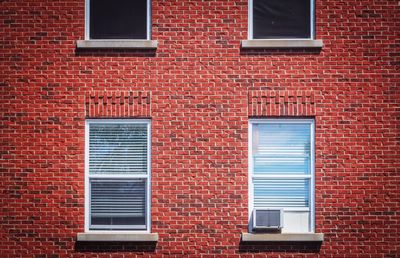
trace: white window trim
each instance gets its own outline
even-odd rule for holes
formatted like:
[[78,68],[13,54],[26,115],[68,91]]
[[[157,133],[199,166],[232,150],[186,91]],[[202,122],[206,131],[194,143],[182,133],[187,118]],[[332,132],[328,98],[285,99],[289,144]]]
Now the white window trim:
[[[123,234],[130,233],[151,233],[151,121],[147,119],[87,119],[85,123],[85,220],[84,227],[85,233],[119,233]],[[90,124],[95,124],[98,123],[105,123],[114,124],[118,123],[129,124],[147,124],[147,133],[148,131],[147,140],[147,175],[116,175],[112,177],[113,179],[128,178],[147,178],[146,183],[146,230],[92,230],[88,227],[90,227],[90,184],[90,178],[110,178],[110,176],[102,175],[93,175],[89,177],[89,134]]]
[[151,11],[151,0],[147,0],[147,15],[146,13],[147,21],[146,20],[147,28],[147,34],[146,39],[95,39],[90,39],[90,1],[92,0],[85,0],[85,40],[96,41],[96,40],[103,41],[109,41],[113,42],[117,41],[121,41],[138,40],[136,41],[143,40],[151,40],[151,30],[152,26]]
[[289,211],[310,211],[310,233],[315,233],[315,119],[300,119],[296,118],[290,119],[277,119],[263,118],[261,119],[249,119],[248,138],[248,175],[249,173],[248,181],[249,191],[248,189],[249,201],[248,206],[249,210],[248,215],[248,220],[249,226],[251,221],[252,212],[254,208],[254,199],[253,190],[254,192],[253,178],[258,177],[268,178],[277,177],[276,175],[272,176],[259,176],[261,175],[253,176],[252,143],[253,136],[252,135],[253,124],[272,123],[310,123],[310,136],[311,140],[310,143],[311,147],[310,151],[311,155],[311,168],[310,175],[300,176],[279,176],[279,178],[310,178],[310,208],[290,208],[280,207],[283,209]]
[[[310,27],[311,25],[310,32],[310,37],[308,38],[286,38],[264,39],[267,40],[272,40],[270,41],[279,40],[283,40],[288,41],[295,40],[299,41],[300,40],[311,40],[315,39],[315,0],[310,0]],[[253,0],[249,0],[248,5],[248,39],[253,41]],[[262,39],[256,39],[259,40],[264,40]]]

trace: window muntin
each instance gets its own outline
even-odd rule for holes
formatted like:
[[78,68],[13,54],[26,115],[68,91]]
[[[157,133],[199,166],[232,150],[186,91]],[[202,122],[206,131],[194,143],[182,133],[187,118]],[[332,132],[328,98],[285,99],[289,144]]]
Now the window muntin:
[[146,120],[100,120],[88,120],[86,130],[86,220],[85,227],[86,231],[113,230],[132,230],[149,231],[150,213],[150,122]]
[[151,23],[150,19],[151,7],[151,0],[86,0],[86,39],[101,39],[105,40],[120,39],[126,39],[149,40],[150,38]]
[[314,39],[314,0],[249,0],[249,39]]
[[292,233],[301,232],[314,232],[314,132],[314,121],[309,119],[256,119],[250,121],[249,128],[249,181],[249,215],[254,208],[259,208],[284,209],[284,226],[281,232],[288,232]]

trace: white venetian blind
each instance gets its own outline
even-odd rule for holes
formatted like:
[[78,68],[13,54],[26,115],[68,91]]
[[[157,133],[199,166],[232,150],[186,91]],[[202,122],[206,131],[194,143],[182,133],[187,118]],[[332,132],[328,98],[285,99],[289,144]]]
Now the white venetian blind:
[[254,208],[310,208],[310,202],[311,149],[311,141],[310,136],[311,132],[309,123],[278,123],[265,123],[253,124],[252,144],[253,174]]
[[309,180],[305,179],[253,179],[254,187],[254,208],[273,207],[278,207],[282,208],[291,207],[309,207]]
[[299,175],[310,174],[310,124],[286,124],[274,123],[272,124],[258,124],[253,126],[253,154],[254,174],[278,174],[282,175],[287,174],[295,174]]
[[145,187],[146,183],[144,179],[123,179],[119,180],[97,179],[91,179],[90,186],[91,196],[90,201],[91,221],[91,225],[95,227],[99,227],[107,225],[106,228],[115,228],[120,225],[125,225],[125,228],[134,227],[141,225],[145,226],[146,196]]
[[91,124],[90,128],[89,157],[89,171],[91,175],[98,174],[147,174],[147,125],[143,124]]

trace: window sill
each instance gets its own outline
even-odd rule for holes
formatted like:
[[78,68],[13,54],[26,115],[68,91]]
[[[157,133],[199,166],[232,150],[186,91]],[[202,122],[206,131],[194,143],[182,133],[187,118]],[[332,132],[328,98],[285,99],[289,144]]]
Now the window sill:
[[282,234],[278,233],[274,234],[252,233],[242,233],[241,240],[243,242],[323,242],[324,240],[324,234],[320,233],[284,233]]
[[106,242],[157,242],[158,240],[158,234],[156,233],[114,233],[110,232],[110,233],[106,232],[108,233],[78,233],[77,237],[77,241],[82,242],[97,242],[101,241]]
[[241,43],[241,48],[245,49],[256,48],[266,48],[264,49],[273,48],[322,48],[323,46],[323,41],[321,40],[302,40],[292,39],[286,40],[264,39],[255,39],[253,40],[242,40]]
[[158,40],[78,40],[77,43],[77,48],[80,49],[157,49],[158,44]]

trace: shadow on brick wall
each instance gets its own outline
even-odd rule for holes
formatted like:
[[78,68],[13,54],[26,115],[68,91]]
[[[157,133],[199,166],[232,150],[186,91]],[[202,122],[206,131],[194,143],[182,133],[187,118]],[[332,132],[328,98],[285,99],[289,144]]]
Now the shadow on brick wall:
[[286,49],[242,49],[241,47],[240,51],[240,55],[243,56],[291,56],[298,57],[302,55],[306,56],[315,55],[319,55],[323,51],[320,49],[310,49],[306,48]]
[[156,249],[157,243],[151,242],[139,242],[141,243],[135,242],[75,242],[75,251],[80,252],[143,252],[145,253],[150,252],[154,252]]
[[156,50],[150,49],[152,50],[142,49],[76,49],[75,51],[75,55],[78,56],[85,57],[89,56],[96,57],[150,57],[156,57]]
[[321,247],[321,243],[307,242],[293,242],[289,243],[285,242],[264,242],[250,243],[240,242],[239,247],[239,253],[255,253],[270,252],[293,253],[319,253]]

